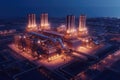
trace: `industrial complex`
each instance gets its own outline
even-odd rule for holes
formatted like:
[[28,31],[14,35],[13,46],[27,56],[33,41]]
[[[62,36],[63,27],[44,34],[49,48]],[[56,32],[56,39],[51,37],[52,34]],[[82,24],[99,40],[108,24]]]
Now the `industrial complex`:
[[[5,47],[7,46],[7,49],[2,50],[0,56],[1,57],[2,55],[1,61],[3,58],[3,62],[0,62],[1,66],[0,65],[0,70],[6,74],[7,74],[9,79],[4,79],[7,80],[99,80],[98,77],[102,76],[104,76],[100,74],[110,73],[112,70],[116,75],[116,77],[120,79],[119,76],[115,70],[111,69],[112,63],[119,60],[118,57],[120,56],[119,45],[115,43],[111,42],[104,41],[104,39],[100,39],[100,38],[103,34],[102,33],[100,37],[95,36],[93,36],[97,34],[91,34],[91,33],[96,31],[88,27],[87,22],[87,16],[82,14],[78,18],[73,15],[67,15],[67,16],[64,21],[64,24],[54,27],[52,26],[48,16],[48,13],[43,13],[37,18],[36,14],[29,14],[27,19],[28,19],[27,25],[25,27],[22,31],[17,32],[17,30],[9,30],[12,32],[7,33],[7,31],[3,32],[0,33],[5,35],[3,36],[5,37],[12,34],[13,38],[10,41]],[[106,79],[108,80],[108,78],[104,78]],[[7,40],[5,43],[8,42]],[[94,19],[93,22],[95,21]],[[108,66],[110,67],[105,67]],[[103,80],[105,79],[100,79]]]
[[79,56],[81,52],[84,55],[89,56],[94,59],[98,57],[94,55],[95,54],[87,54],[88,52],[92,52],[92,50],[98,50],[97,47],[101,48],[102,46],[103,48],[104,44],[96,44],[93,40],[92,42],[92,38],[89,34],[89,32],[86,25],[86,17],[85,15],[81,15],[79,19],[79,25],[80,26],[76,27],[75,22],[75,16],[71,15],[68,15],[66,19],[66,24],[64,28],[64,31],[60,31],[59,28],[60,30],[59,26],[56,30],[55,27],[53,30],[52,26],[50,26],[48,18],[48,14],[46,13],[42,13],[40,19],[40,24],[36,24],[36,18],[35,14],[29,14],[28,19],[28,24],[26,28],[25,32],[17,35],[15,35],[14,40],[14,46],[20,50],[22,50],[24,51],[35,58],[38,57],[36,58],[42,59],[47,58],[45,59],[51,60],[53,58],[58,59],[55,57],[58,57],[62,55],[66,55],[70,56],[75,54]]

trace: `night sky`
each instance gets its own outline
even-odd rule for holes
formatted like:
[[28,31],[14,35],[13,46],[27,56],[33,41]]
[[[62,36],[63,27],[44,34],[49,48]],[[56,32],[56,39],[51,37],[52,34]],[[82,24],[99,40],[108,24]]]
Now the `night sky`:
[[24,17],[29,13],[34,13],[38,15],[43,12],[47,12],[52,17],[64,17],[68,14],[74,14],[75,16],[79,16],[81,14],[85,14],[89,16],[90,17],[105,17],[103,16],[108,17],[106,16],[113,17],[120,17],[120,0],[0,0],[0,18],[11,18],[20,17]]

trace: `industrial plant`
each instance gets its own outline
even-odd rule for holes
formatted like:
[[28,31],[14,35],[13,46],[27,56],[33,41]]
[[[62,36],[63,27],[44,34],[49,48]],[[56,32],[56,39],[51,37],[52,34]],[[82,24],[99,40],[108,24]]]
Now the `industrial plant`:
[[[74,55],[74,52],[79,55],[82,49],[78,49],[81,48],[85,48],[86,50],[85,54],[87,51],[91,51],[95,49],[95,47],[99,47],[99,45],[95,44],[92,40],[92,39],[89,34],[89,32],[86,25],[86,17],[85,15],[81,15],[79,19],[79,23],[78,28],[75,24],[75,16],[71,15],[68,15],[66,19],[65,29],[66,29],[63,33],[59,32],[59,26],[58,29],[53,29],[51,25],[50,27],[50,23],[48,19],[48,14],[46,13],[42,13],[40,17],[40,22],[38,25],[36,22],[36,18],[35,14],[29,14],[28,17],[28,26],[27,24],[25,32],[17,35],[15,35],[14,40],[14,46],[20,50],[22,50],[26,52],[30,55],[34,57],[34,58],[45,59],[45,58],[49,60],[47,61],[51,60],[51,58],[55,56],[55,58],[61,56],[61,55],[68,56]],[[90,55],[92,54],[88,54],[86,55]]]
[[[114,62],[118,61],[120,54],[118,42],[114,42],[113,40],[117,38],[112,39],[110,38],[101,32],[97,36],[97,29],[95,30],[96,27],[92,28],[90,28],[90,23],[93,26],[100,22],[98,20],[98,22],[94,19],[88,19],[86,15],[82,14],[78,17],[76,17],[73,15],[67,15],[65,19],[64,17],[63,23],[58,26],[54,26],[51,24],[54,24],[48,16],[48,13],[43,13],[37,17],[39,15],[33,14],[29,14],[27,18],[27,22],[25,27],[20,31],[15,29],[9,30],[5,30],[0,32],[1,38],[4,41],[0,43],[3,44],[3,48],[8,47],[2,50],[0,56],[0,60],[4,60],[0,63],[0,68],[1,72],[8,76],[3,78],[11,78],[9,79],[4,79],[7,80],[38,80],[98,80],[99,75],[106,73],[108,74],[112,71],[114,71],[117,76],[115,77],[119,77],[119,76],[116,72],[116,71],[110,68]],[[8,38],[4,40],[4,36],[5,38],[7,37]],[[13,37],[11,40],[11,36]],[[56,20],[60,21],[59,19]],[[58,24],[57,21],[56,24]],[[107,41],[110,40],[109,42]]]

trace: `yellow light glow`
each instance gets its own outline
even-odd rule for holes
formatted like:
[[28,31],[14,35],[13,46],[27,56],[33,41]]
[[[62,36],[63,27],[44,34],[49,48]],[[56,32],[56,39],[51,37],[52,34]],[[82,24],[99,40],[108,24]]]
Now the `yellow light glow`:
[[86,38],[86,42],[89,42],[88,38],[87,40]]
[[59,31],[66,31],[66,26],[63,24],[56,29]]
[[76,33],[76,29],[74,28],[72,29],[68,29],[67,32],[68,34],[75,33]]
[[80,28],[79,31],[87,31],[87,28]]
[[50,26],[49,22],[47,25],[47,23],[45,24],[41,24],[41,26]]
[[62,55],[57,54],[48,58],[49,61],[52,61],[56,59],[61,57]]

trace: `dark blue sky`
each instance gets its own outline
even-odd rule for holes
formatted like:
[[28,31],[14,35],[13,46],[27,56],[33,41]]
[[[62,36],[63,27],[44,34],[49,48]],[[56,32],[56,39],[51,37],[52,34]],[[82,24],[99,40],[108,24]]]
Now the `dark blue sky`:
[[36,13],[38,15],[43,12],[48,12],[51,17],[53,16],[54,17],[63,17],[67,15],[68,14],[73,14],[77,16],[79,16],[81,14],[85,14],[89,16],[90,17],[102,17],[106,16],[115,17],[120,17],[120,0],[0,0],[0,18],[5,18],[20,17],[24,17],[29,13]]

